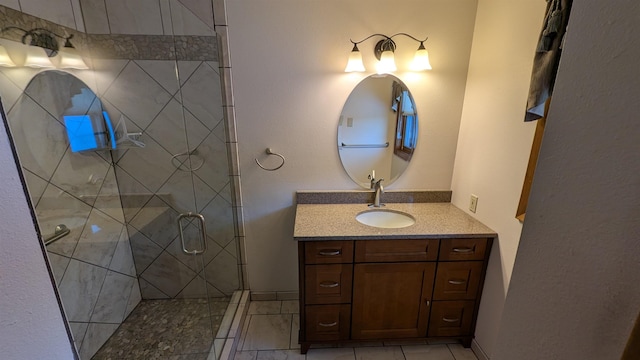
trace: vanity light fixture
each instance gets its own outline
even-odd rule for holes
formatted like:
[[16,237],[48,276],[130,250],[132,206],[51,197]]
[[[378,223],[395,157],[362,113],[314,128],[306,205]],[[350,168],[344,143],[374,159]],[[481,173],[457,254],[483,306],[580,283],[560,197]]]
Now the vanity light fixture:
[[365,68],[362,60],[362,56],[357,45],[375,36],[384,38],[377,42],[374,49],[374,54],[379,61],[377,65],[377,71],[379,74],[392,72],[397,70],[395,63],[394,53],[396,48],[396,44],[393,40],[393,38],[400,35],[408,37],[420,43],[415,55],[410,69],[413,71],[418,71],[431,70],[432,68],[429,61],[428,52],[424,46],[424,42],[428,39],[428,37],[423,40],[418,39],[406,33],[399,33],[389,36],[382,34],[373,34],[357,42],[350,40],[353,46],[345,72],[364,72]]
[[[23,44],[27,45],[26,56],[24,66],[38,68],[51,68],[56,67],[51,63],[51,59],[59,54],[59,67],[64,69],[68,68],[79,69],[89,69],[86,64],[70,41],[73,37],[73,34],[66,36],[59,35],[47,29],[41,28],[36,28],[28,30],[13,26],[9,26],[2,29],[1,31],[14,30],[24,32],[21,40]],[[56,38],[65,39],[65,44],[61,49]]]

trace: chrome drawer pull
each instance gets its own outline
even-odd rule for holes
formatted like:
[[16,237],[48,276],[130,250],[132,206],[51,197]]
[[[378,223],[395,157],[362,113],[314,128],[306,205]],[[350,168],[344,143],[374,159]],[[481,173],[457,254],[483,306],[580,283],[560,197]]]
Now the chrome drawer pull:
[[453,252],[460,253],[470,253],[474,251],[474,249],[472,248],[467,247],[463,248],[453,248]]
[[332,288],[340,286],[338,282],[331,282],[325,281],[320,283],[319,286],[325,288]]
[[466,283],[466,281],[462,280],[448,280],[448,283],[454,285],[461,285]]
[[319,251],[319,255],[324,256],[333,256],[340,255],[341,251],[339,250],[329,250],[325,251]]
[[337,322],[327,323],[321,323],[323,322],[317,324],[320,326],[325,327],[332,327],[337,325],[338,324]]
[[446,322],[451,323],[459,322],[460,320],[460,318],[453,319],[444,317],[441,319]]

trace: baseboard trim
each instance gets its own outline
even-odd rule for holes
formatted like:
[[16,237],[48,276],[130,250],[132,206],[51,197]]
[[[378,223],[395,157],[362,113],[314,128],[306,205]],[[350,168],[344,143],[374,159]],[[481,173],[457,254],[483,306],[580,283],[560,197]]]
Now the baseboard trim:
[[299,293],[296,291],[290,291],[282,292],[278,291],[266,292],[257,292],[251,291],[251,298],[250,296],[251,301],[264,301],[287,300],[299,300]]
[[483,350],[480,346],[475,339],[473,339],[471,344],[471,348],[474,353],[478,359],[479,360],[490,360],[486,353]]

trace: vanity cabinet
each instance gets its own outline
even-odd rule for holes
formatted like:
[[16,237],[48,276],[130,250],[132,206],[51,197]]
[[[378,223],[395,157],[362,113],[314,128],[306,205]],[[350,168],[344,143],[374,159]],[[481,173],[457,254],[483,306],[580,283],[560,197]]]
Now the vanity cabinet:
[[299,338],[302,353],[306,353],[311,344],[330,343],[344,343],[348,341],[439,338],[459,338],[468,348],[472,339],[492,238],[442,238],[444,239],[309,241],[299,241],[300,309],[300,331]]

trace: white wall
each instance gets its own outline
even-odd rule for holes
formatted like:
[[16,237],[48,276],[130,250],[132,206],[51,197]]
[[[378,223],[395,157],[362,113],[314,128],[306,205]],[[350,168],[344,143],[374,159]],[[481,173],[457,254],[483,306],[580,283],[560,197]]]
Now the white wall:
[[586,0],[574,2],[561,64],[547,123],[529,205],[507,298],[494,358],[498,360],[561,359],[602,360],[619,359],[639,310],[640,290],[638,279],[640,272],[640,126],[637,112],[640,90],[640,70],[637,59],[640,55],[639,21],[640,3],[634,0],[620,0],[610,1]]
[[0,213],[2,217],[0,228],[0,297],[0,353],[4,359],[73,359],[72,346],[67,334],[54,292],[52,281],[47,271],[43,255],[30,212],[4,125],[2,124],[0,131],[0,188]]
[[546,2],[539,0],[479,0],[466,90],[452,184],[453,195],[452,202],[467,212],[471,193],[479,197],[477,213],[472,215],[495,230],[499,235],[498,241],[494,242],[483,293],[476,331],[476,341],[488,355],[492,354],[522,226],[515,217],[536,124],[523,121],[535,47],[542,23]]
[[[388,188],[450,189],[476,6],[476,1],[414,0],[393,1],[383,0],[316,0],[310,1],[288,0],[235,0],[227,2],[230,46],[240,158],[249,283],[252,291],[297,291],[297,245],[292,239],[294,215],[294,194],[296,190],[323,189],[359,189],[345,173],[339,159],[336,141],[338,120],[343,105],[353,87],[367,74],[347,74],[343,72],[351,47],[349,39],[360,40],[373,33],[407,32],[417,37],[430,36],[427,45],[434,71],[418,74],[396,73],[414,95],[420,117],[420,133],[416,152],[406,174]],[[283,168],[274,172],[267,172],[257,167],[253,159],[257,157],[264,163],[270,161],[262,155],[268,146],[288,158]],[[399,67],[406,69],[419,43],[407,38],[397,38],[396,60]],[[367,68],[374,70],[373,47],[376,41],[370,40],[359,46]]]

